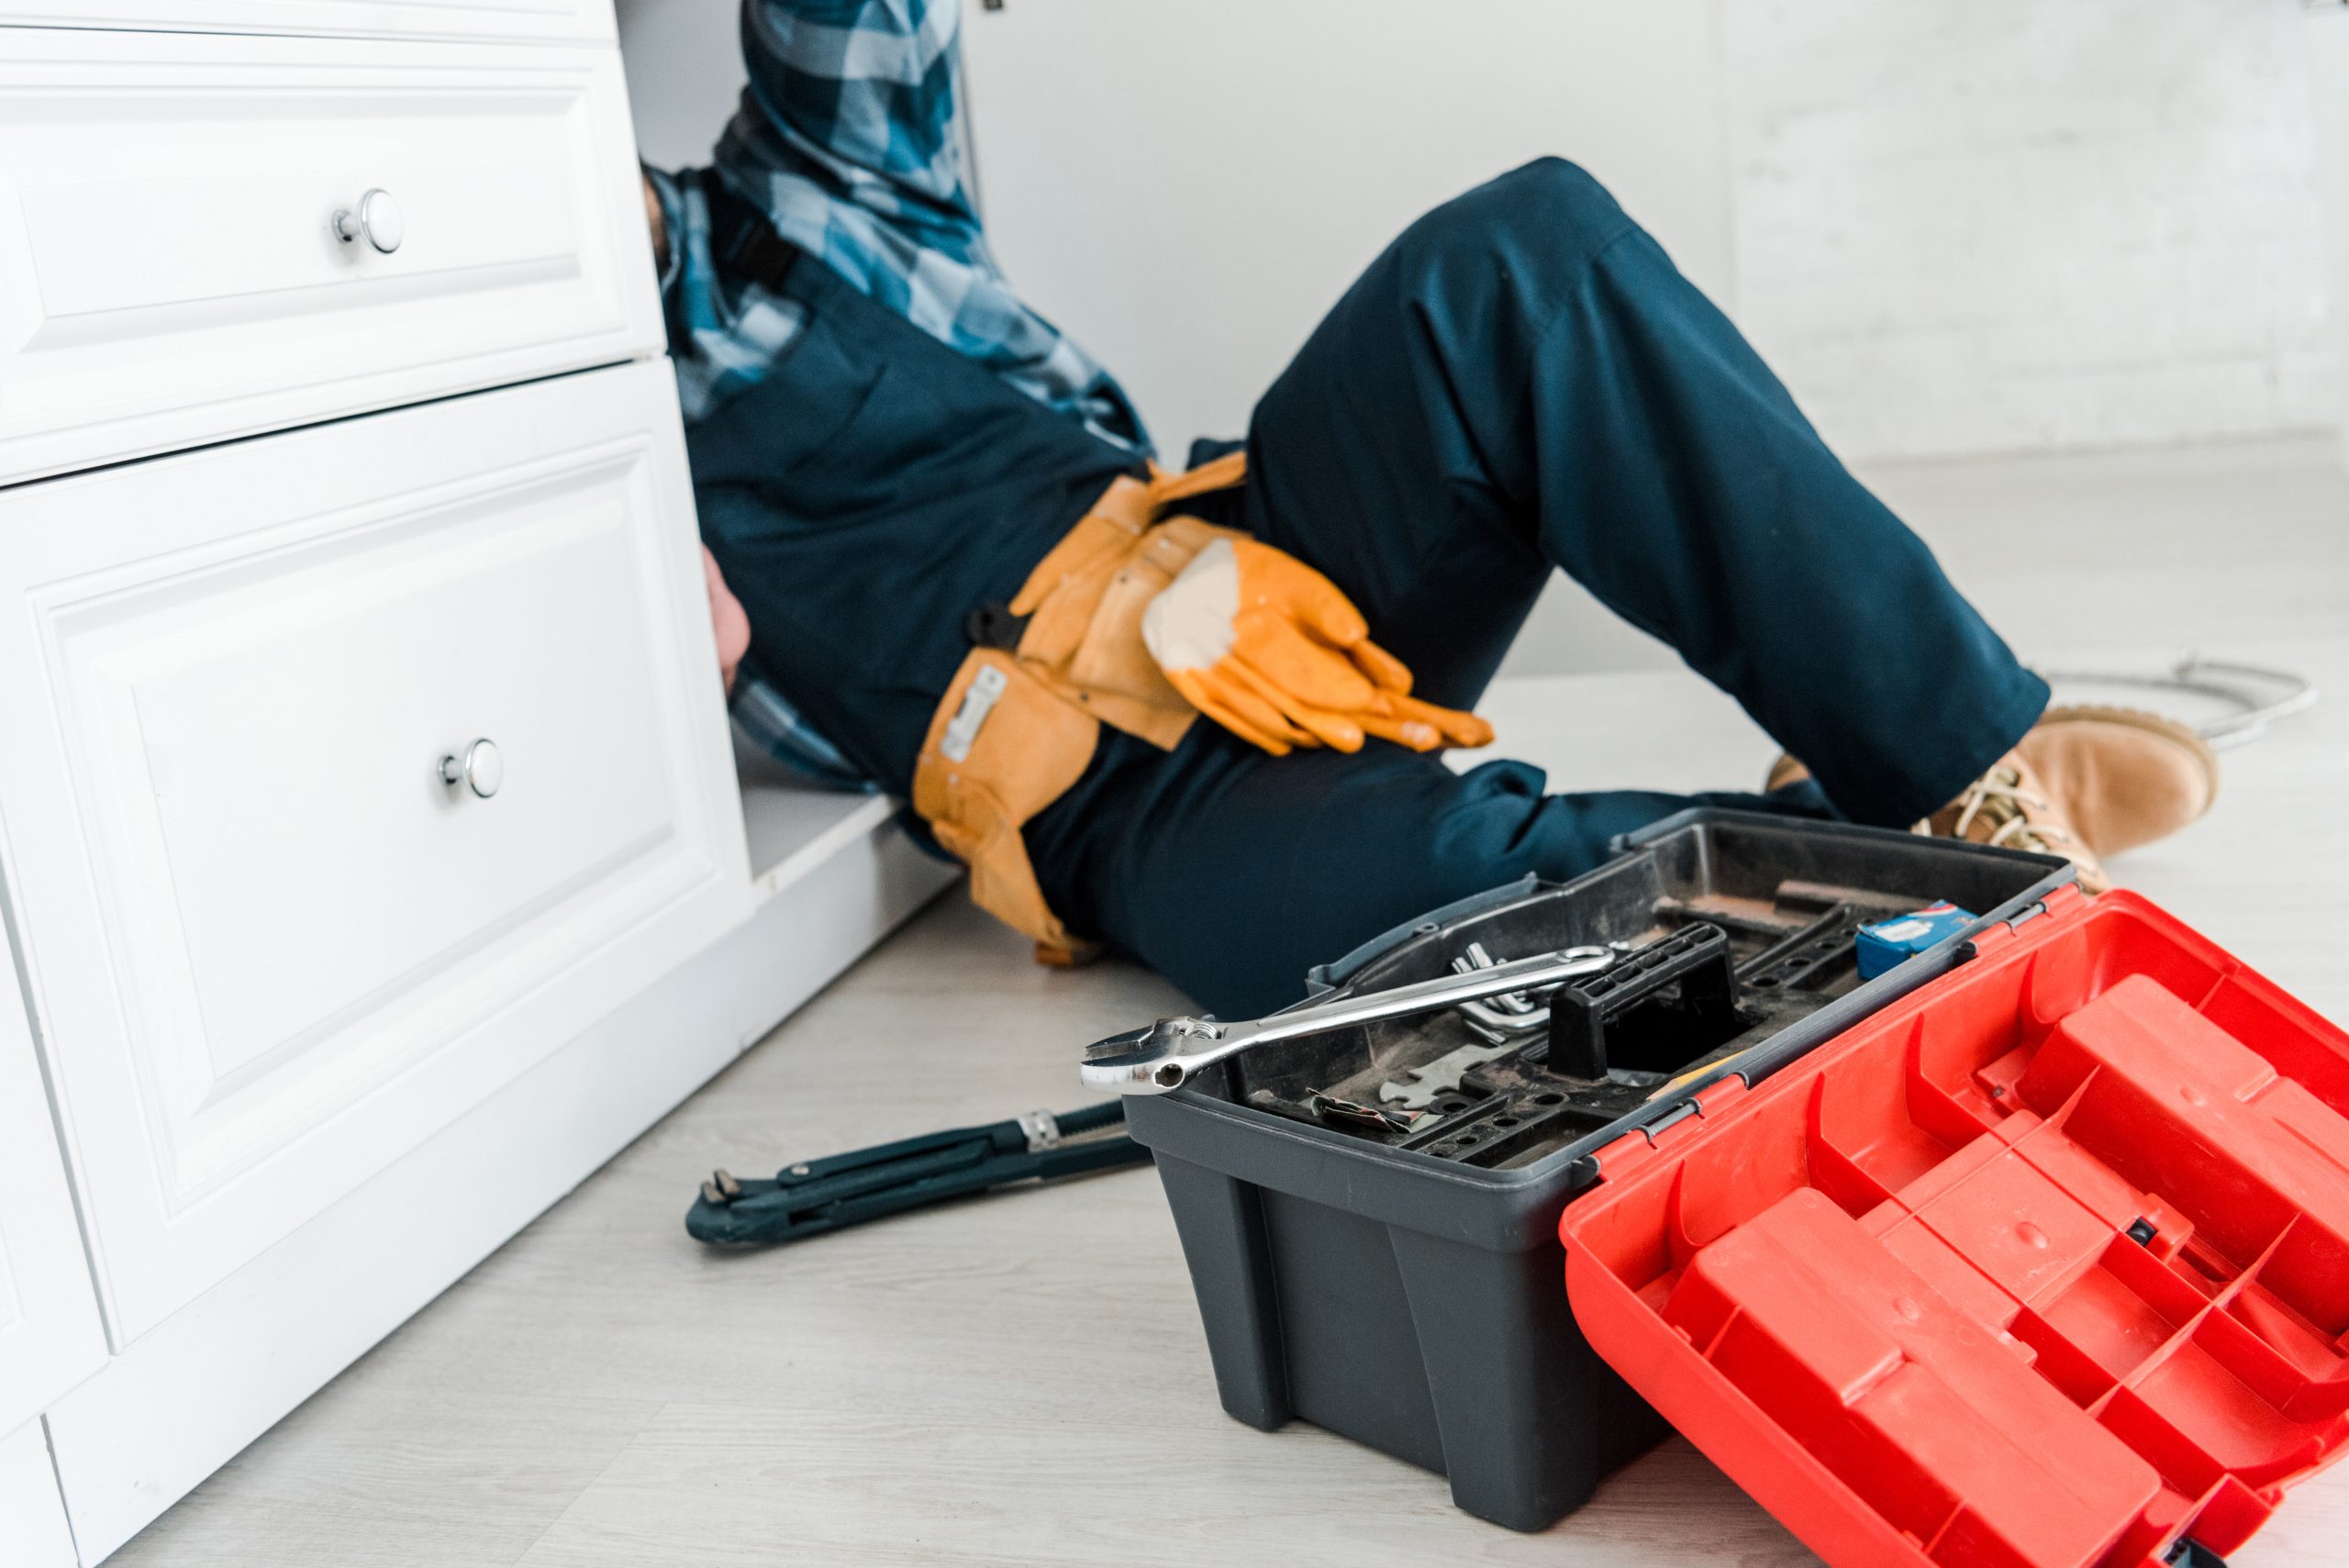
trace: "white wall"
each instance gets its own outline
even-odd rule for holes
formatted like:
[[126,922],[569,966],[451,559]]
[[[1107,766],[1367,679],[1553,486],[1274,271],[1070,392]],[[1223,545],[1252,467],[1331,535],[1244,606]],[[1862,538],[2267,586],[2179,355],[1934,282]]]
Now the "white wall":
[[1841,450],[1861,457],[2131,445],[2273,434],[2332,425],[2338,416],[2323,311],[2311,121],[2299,0],[1966,0],[1965,4],[1885,4],[1880,0],[1736,0],[1725,7],[1741,320]]
[[707,163],[718,134],[731,115],[745,78],[736,27],[741,0],[616,0],[618,28],[638,144],[643,160],[659,167],[673,168]]
[[2327,296],[2330,303],[2336,362],[2336,406],[2343,414],[2341,439],[2344,464],[2349,464],[2349,5],[2327,2],[2308,10],[2307,33],[2319,154],[2318,167],[2329,250]]
[[1431,5],[1430,0],[1008,0],[1000,12],[968,7],[963,35],[987,219],[1000,259],[1024,294],[1117,371],[1172,457],[1196,434],[1240,434],[1254,401],[1341,292],[1398,231],[1431,206],[1543,152],[1567,154],[1594,171],[1701,286],[1724,298],[1731,283],[1728,174],[1714,0],[1479,0]]

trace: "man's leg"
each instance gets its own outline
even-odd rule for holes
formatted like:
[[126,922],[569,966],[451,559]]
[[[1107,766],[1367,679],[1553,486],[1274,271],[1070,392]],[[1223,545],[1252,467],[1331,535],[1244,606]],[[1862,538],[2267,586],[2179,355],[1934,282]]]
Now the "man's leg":
[[1105,732],[1102,765],[1029,826],[1027,836],[1050,905],[1075,928],[1144,960],[1206,1008],[1227,1018],[1255,1016],[1299,998],[1306,971],[1427,911],[1531,873],[1563,882],[1603,862],[1612,839],[1693,804],[1783,810],[1801,807],[1801,798],[1675,795],[1641,791],[1550,795],[1540,768],[1499,761],[1457,774],[1440,758],[1374,740],[1354,755],[1316,749],[1276,759],[1203,720],[1170,757],[1132,738]]
[[[1922,545],[1840,465],[1741,337],[1586,174],[1553,160],[1526,167],[1437,210],[1403,235],[1340,303],[1259,406],[1251,428],[1249,484],[1224,516],[1324,570],[1363,607],[1375,635],[1412,666],[1431,700],[1464,706],[1479,696],[1553,567],[1564,569],[1627,618],[1667,641],[1813,766],[1835,806],[1857,819],[1903,826],[1941,806],[2003,753],[2043,710],[2047,694],[1953,589]],[[1275,760],[1203,723],[1171,758],[1112,736],[1103,768],[1030,828],[1050,898],[1073,922],[1149,961],[1208,1008],[1240,1016],[1294,1000],[1305,970],[1414,915],[1530,873],[1564,880],[1600,862],[1610,838],[1694,802],[1646,791],[1548,796],[1539,769],[1501,762],[1457,776],[1441,762],[1374,741],[1355,757],[1314,751]]]
[[1673,647],[1810,767],[1829,799],[1854,820],[1902,827],[1942,806],[2011,747],[2044,709],[2048,694],[1948,582],[1924,545],[1842,466],[1747,343],[1589,175],[1549,159],[1520,169],[1439,208],[1407,230],[1341,301],[1260,404],[1251,426],[1249,482],[1234,520],[1329,573],[1362,607],[1375,636],[1414,669],[1431,701],[1468,706],[1480,695],[1553,566],[1564,570],[1620,615]]

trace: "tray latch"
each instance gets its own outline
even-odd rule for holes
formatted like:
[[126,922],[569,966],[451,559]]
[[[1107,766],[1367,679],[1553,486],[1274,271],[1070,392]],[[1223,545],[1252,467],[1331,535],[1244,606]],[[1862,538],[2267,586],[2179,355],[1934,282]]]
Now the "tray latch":
[[2021,928],[2044,917],[2062,917],[2085,903],[2085,896],[2076,884],[2066,884],[2051,891],[2043,898],[2020,911],[2009,920],[1987,927],[1970,940],[1968,945],[1976,956],[1995,950],[2016,939]]
[[1731,1102],[1747,1092],[1749,1086],[1742,1077],[1732,1074],[1706,1086],[1695,1095],[1677,1102],[1657,1118],[1609,1142],[1592,1156],[1600,1180],[1622,1179],[1650,1161],[1677,1149],[1680,1144],[1699,1135],[1707,1120],[1722,1113]]

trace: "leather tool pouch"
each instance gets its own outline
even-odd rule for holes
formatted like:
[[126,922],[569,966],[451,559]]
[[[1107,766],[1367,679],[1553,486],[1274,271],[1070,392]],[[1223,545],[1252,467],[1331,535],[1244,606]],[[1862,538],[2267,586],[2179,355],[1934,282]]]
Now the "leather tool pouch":
[[1039,962],[1064,965],[1086,961],[1099,950],[1069,932],[1043,899],[1020,829],[1074,785],[1091,761],[1103,722],[1171,751],[1198,717],[1152,660],[1140,630],[1143,609],[1213,538],[1243,536],[1190,517],[1158,517],[1173,500],[1240,483],[1243,460],[1236,453],[1188,474],[1115,481],[1088,513],[1041,562],[1008,606],[982,617],[987,625],[1022,627],[1015,649],[979,646],[965,659],[933,716],[915,772],[913,806],[945,848],[970,865],[973,901],[1036,941]]
[[1063,697],[1011,653],[979,648],[965,660],[932,719],[916,770],[913,804],[941,845],[971,867],[971,897],[983,908],[1038,941],[1040,958],[1052,949],[1063,962],[1074,962],[1085,946],[1068,932],[1046,905],[1020,835],[1024,824],[1074,785],[1090,762],[1098,740],[1098,721]]

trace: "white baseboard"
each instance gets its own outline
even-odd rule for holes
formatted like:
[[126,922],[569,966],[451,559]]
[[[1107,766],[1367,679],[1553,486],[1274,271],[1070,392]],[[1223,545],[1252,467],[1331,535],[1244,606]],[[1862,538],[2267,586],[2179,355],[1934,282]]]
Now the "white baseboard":
[[954,873],[914,849],[876,798],[854,814],[857,830],[758,880],[765,899],[749,922],[132,1344],[50,1409],[48,1428],[81,1564],[95,1565],[580,1182],[954,879]]

